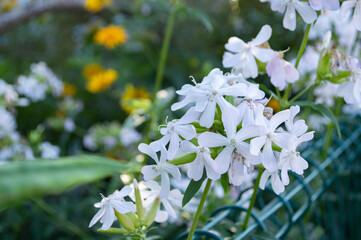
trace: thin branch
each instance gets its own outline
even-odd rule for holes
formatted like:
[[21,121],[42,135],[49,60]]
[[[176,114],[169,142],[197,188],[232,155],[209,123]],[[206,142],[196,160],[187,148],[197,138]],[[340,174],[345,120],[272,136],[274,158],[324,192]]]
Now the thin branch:
[[17,7],[11,11],[0,15],[0,35],[20,24],[26,21],[43,14],[47,12],[58,11],[71,11],[75,10],[77,11],[82,10],[80,11],[85,11],[84,6],[84,0],[39,0],[34,2],[26,4],[22,6]]

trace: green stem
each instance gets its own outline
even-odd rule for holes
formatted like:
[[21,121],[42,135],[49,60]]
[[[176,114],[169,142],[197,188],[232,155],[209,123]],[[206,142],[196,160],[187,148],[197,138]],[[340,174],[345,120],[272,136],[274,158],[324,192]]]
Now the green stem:
[[263,169],[264,168],[260,168],[258,172],[258,173],[254,186],[250,204],[247,210],[246,217],[243,226],[242,225],[243,230],[247,228],[248,222],[251,215],[251,211],[255,203],[256,197],[257,197],[257,193],[259,188],[259,183],[262,175]]
[[163,41],[162,48],[160,54],[160,59],[158,65],[154,89],[154,93],[153,97],[155,98],[156,93],[160,90],[162,84],[164,71],[169,49],[171,37],[172,35],[174,24],[176,12],[176,7],[174,4],[171,9],[171,11],[168,17],[166,28],[165,36]]
[[317,84],[314,83],[308,86],[308,87],[304,89],[289,101],[289,105],[290,104],[297,100],[298,99],[311,89]]
[[211,179],[208,179],[198,207],[197,211],[192,224],[189,234],[187,238],[187,240],[192,240],[196,229],[197,225],[199,219],[205,202],[207,196],[210,189],[210,188],[212,181]]
[[[322,153],[322,157],[324,158],[326,157],[330,146],[331,146],[334,129],[334,125],[332,122],[328,124],[326,134],[325,141]],[[336,118],[340,115],[342,108],[343,99],[341,98],[337,99],[337,100],[335,112],[335,116]]]
[[[296,58],[295,68],[297,68],[299,64],[301,58],[305,50],[306,44],[307,46],[308,36],[311,28],[311,24],[308,24],[302,41],[300,48],[298,52],[297,59]],[[285,101],[287,101],[289,96],[290,91],[292,86],[293,85],[289,83],[284,96],[283,99]]]

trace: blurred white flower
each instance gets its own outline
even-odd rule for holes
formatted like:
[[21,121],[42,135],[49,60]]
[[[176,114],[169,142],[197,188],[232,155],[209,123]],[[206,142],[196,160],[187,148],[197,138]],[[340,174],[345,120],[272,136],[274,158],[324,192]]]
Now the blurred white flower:
[[360,61],[356,58],[352,58],[347,60],[348,69],[351,71],[351,75],[349,78],[350,80],[341,84],[339,87],[338,92],[338,96],[343,97],[346,103],[349,104],[356,104],[360,106],[361,108],[361,65]]
[[236,72],[241,72],[245,78],[256,78],[258,75],[258,67],[255,58],[262,62],[267,62],[272,58],[273,54],[273,50],[271,49],[261,48],[260,45],[264,44],[270,39],[272,32],[272,28],[268,25],[264,25],[255,39],[247,43],[240,39],[236,37],[231,37],[225,47],[229,52],[224,52],[222,64],[226,68],[232,68]]
[[116,219],[114,211],[115,210],[120,213],[124,214],[130,212],[135,212],[135,207],[134,203],[124,201],[124,197],[128,196],[133,190],[128,186],[124,186],[120,191],[117,190],[112,194],[107,197],[102,196],[101,202],[95,203],[94,206],[100,209],[92,219],[88,227],[92,227],[96,222],[100,221],[102,224],[101,230],[106,230],[110,228],[113,223]]
[[46,96],[46,92],[48,88],[47,84],[40,82],[39,82],[37,78],[33,76],[25,77],[27,76],[21,76],[18,78],[17,85],[17,91],[21,94],[29,98],[31,101],[36,102],[41,101],[39,100],[44,100]]
[[11,134],[15,131],[16,127],[16,121],[13,115],[3,107],[0,107],[0,139],[7,136]]
[[329,107],[335,106],[334,105],[335,102],[334,99],[337,95],[339,84],[335,84],[327,81],[325,84],[317,86],[314,90],[314,95],[315,93],[316,98],[315,102],[324,104]]
[[0,96],[4,96],[5,100],[7,104],[13,104],[17,102],[18,100],[18,93],[17,93],[12,85],[6,83],[4,80],[0,79]]
[[47,142],[43,142],[39,144],[39,148],[41,152],[41,158],[52,159],[54,159],[59,158],[60,150],[61,149],[57,146],[50,144],[52,143]]
[[308,46],[305,51],[305,52],[302,57],[297,68],[300,74],[303,75],[307,74],[308,73],[312,73],[316,72],[320,55],[319,52],[316,51],[314,47]]
[[85,135],[87,136],[84,136],[83,140],[83,144],[86,148],[90,150],[95,151],[97,146],[96,145],[95,141],[93,137],[94,136],[89,135]]
[[310,7],[309,3],[298,0],[272,0],[271,3],[271,8],[273,11],[277,11],[281,13],[285,13],[285,15],[283,21],[283,26],[287,29],[294,31],[296,28],[296,11],[298,12],[306,23],[309,24],[313,23],[316,19],[317,18],[317,14],[315,10],[314,10]]
[[126,147],[130,146],[133,143],[140,141],[142,136],[140,133],[133,128],[123,128],[120,133],[120,140],[122,144]]
[[43,77],[46,82],[47,82],[49,86],[52,91],[54,97],[57,97],[61,95],[63,91],[64,86],[62,81],[58,79],[58,77],[54,74],[52,70],[47,67],[46,63],[42,62],[38,62],[40,63],[35,63],[30,66],[31,72],[35,75],[39,77]]
[[361,0],[347,0],[342,3],[341,10],[341,15],[346,16],[354,7],[354,14],[353,12],[352,22],[356,29],[360,31],[361,31]]
[[74,119],[68,118],[67,117],[64,121],[64,129],[68,132],[73,132],[75,130],[76,126],[73,120]]

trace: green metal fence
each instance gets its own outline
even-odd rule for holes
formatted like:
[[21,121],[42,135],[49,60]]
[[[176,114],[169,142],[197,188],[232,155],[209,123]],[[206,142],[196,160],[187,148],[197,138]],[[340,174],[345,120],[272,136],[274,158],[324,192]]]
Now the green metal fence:
[[[243,197],[244,193],[252,188],[246,189],[240,194],[239,199],[234,205],[224,206],[213,211],[209,222],[204,227],[197,231],[193,239],[208,239],[212,240],[229,239],[239,240],[244,239],[261,239],[261,235],[264,239],[272,239],[271,236],[276,239],[361,239],[361,230],[358,220],[361,215],[361,163],[361,121],[357,120],[342,125],[342,140],[335,136],[332,141],[328,156],[322,163],[319,159],[325,138],[316,139],[303,153],[303,157],[308,161],[310,166],[303,177],[290,173],[293,179],[282,195],[275,195],[269,186],[263,191],[258,191],[256,204],[252,210],[251,216],[252,220],[246,229],[241,230],[241,224],[245,215],[249,201],[249,197]],[[226,229],[227,236],[223,236],[219,230],[224,225]],[[183,233],[176,240],[186,239],[188,233]],[[258,234],[267,233],[267,236]]]

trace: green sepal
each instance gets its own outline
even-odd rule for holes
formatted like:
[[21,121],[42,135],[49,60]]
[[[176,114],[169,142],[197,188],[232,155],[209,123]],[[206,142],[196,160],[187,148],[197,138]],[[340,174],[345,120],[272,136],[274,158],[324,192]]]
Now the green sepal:
[[[135,195],[136,203],[137,216],[133,213],[137,218],[139,223],[140,222],[143,220],[144,216],[145,210],[143,206],[142,200],[138,186],[137,182],[135,180],[134,182],[134,191]],[[138,226],[137,225],[134,221],[133,220],[134,225]],[[130,218],[132,218],[131,216]]]
[[116,228],[110,228],[106,230],[99,229],[96,231],[103,233],[111,233],[120,234],[124,234],[130,232],[126,229]]
[[126,229],[130,231],[136,230],[135,229],[135,227],[132,221],[127,215],[123,214],[120,213],[115,210],[114,211],[116,216],[121,225]]
[[[136,228],[140,226],[141,224],[141,223],[138,216],[139,214],[138,209],[137,207],[137,211],[138,215],[137,215],[133,212],[126,213],[126,214],[131,220]],[[144,211],[143,205],[142,208]],[[138,190],[139,192],[139,189]]]
[[166,162],[172,164],[177,165],[181,165],[186,164],[192,162],[193,162],[197,155],[196,153],[189,153],[177,158],[175,158],[172,160]]
[[154,202],[153,203],[153,204],[145,217],[143,222],[146,227],[147,225],[147,227],[151,225],[152,224],[154,220],[159,207],[160,201],[159,197],[158,199],[157,197]]

